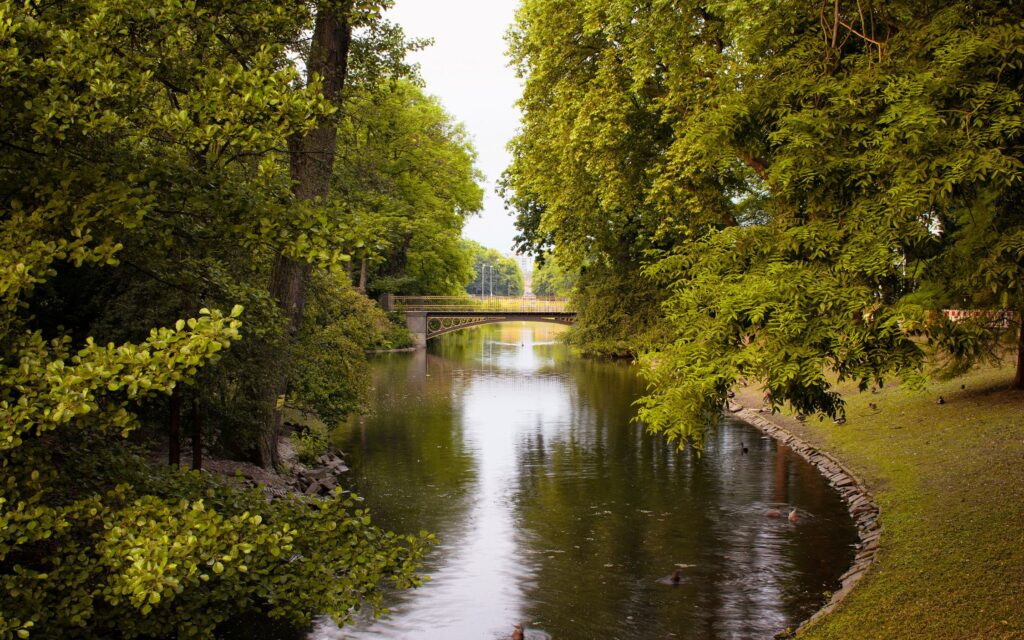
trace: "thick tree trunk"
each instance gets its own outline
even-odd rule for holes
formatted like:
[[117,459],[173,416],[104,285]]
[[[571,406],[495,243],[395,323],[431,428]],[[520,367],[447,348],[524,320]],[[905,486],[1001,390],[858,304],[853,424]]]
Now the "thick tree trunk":
[[181,398],[180,387],[175,387],[170,398],[168,426],[169,443],[168,456],[168,463],[175,466],[180,465],[181,429],[181,410],[182,402]]
[[358,291],[365,294],[366,290],[367,282],[367,259],[364,257],[361,262],[360,275],[358,289]]
[[[317,11],[307,70],[310,78],[315,74],[323,78],[323,95],[333,102],[337,101],[347,76],[347,62],[352,33],[348,12],[351,2],[343,3],[339,9],[326,2]],[[325,199],[328,193],[336,150],[337,130],[334,121],[327,121],[305,136],[289,140],[290,166],[294,197],[299,201]],[[292,345],[298,334],[304,310],[306,285],[311,268],[309,264],[281,254],[276,257],[268,289],[286,320],[287,340]],[[258,463],[265,468],[274,467],[279,463],[277,441],[281,431],[281,406],[288,387],[288,363],[286,355],[264,393],[265,418],[258,439]]]

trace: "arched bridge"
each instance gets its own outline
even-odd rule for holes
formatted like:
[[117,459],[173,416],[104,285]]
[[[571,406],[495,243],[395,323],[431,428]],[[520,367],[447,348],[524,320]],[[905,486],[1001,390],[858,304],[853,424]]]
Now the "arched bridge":
[[576,315],[565,299],[481,296],[448,297],[428,296],[399,296],[385,295],[381,301],[385,310],[401,312],[405,315],[407,326],[415,338],[417,347],[425,347],[428,340],[440,335],[466,328],[485,324],[514,321],[548,322],[568,325],[574,323]]

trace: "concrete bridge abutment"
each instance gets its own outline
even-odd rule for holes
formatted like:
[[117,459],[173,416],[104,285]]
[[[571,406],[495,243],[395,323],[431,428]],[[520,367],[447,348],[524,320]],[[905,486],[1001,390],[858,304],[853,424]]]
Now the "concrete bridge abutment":
[[415,349],[425,349],[427,345],[428,333],[428,312],[424,311],[405,311],[406,325],[413,337]]

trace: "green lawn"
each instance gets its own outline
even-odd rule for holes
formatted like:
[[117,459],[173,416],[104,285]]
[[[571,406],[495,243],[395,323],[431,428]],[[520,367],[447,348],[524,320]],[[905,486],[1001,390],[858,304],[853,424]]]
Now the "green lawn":
[[[1024,639],[1024,392],[1007,390],[1013,371],[989,368],[950,382],[934,382],[923,393],[890,386],[875,393],[848,391],[848,422],[842,426],[813,419],[803,424],[788,416],[773,417],[793,432],[837,456],[868,484],[881,508],[884,531],[879,558],[870,571],[834,613],[798,636],[807,639]],[[750,391],[740,396],[748,407],[760,398]],[[940,394],[946,403],[935,403]]]

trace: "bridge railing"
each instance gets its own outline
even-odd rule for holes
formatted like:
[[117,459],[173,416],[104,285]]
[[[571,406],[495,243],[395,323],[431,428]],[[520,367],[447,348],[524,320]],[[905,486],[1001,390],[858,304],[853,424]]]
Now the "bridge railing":
[[572,311],[566,298],[533,298],[486,296],[392,296],[391,301],[395,310],[400,311],[472,312],[509,313],[567,313]]

